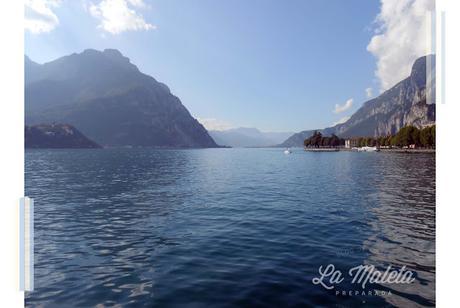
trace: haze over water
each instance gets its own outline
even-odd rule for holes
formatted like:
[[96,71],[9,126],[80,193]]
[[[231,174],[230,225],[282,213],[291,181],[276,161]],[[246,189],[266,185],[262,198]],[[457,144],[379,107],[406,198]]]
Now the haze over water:
[[[157,306],[229,307],[234,306],[325,306],[350,307],[372,304],[379,306],[434,306],[435,252],[435,154],[358,153],[351,152],[313,153],[295,149],[292,155],[284,155],[282,149],[215,149],[193,150],[119,149],[98,150],[26,150],[26,195],[35,199],[35,291],[27,294],[26,306],[85,307],[98,305]],[[372,264],[382,271],[389,265],[399,268],[404,266],[415,273],[415,281],[408,285],[373,285],[371,289],[392,290],[390,296],[342,296],[311,282],[318,274],[318,267],[332,264],[345,273],[352,267],[362,264]],[[356,285],[345,282],[336,287],[341,290],[361,290]]]

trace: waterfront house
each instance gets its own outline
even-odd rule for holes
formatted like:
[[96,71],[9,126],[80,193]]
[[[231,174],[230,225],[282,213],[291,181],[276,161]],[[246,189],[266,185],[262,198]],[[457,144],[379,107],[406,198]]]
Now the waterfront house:
[[357,138],[354,138],[350,139],[346,139],[345,142],[345,148],[350,149],[354,147],[358,147],[359,145],[359,139]]

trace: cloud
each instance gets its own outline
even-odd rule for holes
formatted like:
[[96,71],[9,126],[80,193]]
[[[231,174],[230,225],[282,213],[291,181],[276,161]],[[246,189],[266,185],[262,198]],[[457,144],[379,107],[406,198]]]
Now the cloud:
[[335,108],[333,112],[337,114],[340,113],[341,113],[351,108],[353,104],[353,99],[351,98],[347,100],[342,106],[338,104],[335,105]]
[[367,98],[371,98],[373,95],[373,89],[370,87],[365,89],[366,95]]
[[142,8],[144,8],[148,6],[142,1],[144,0],[127,0],[132,6]]
[[333,123],[332,126],[333,126],[344,123],[350,119],[350,116],[346,116],[344,117],[343,117],[339,120]]
[[52,9],[57,7],[61,4],[59,0],[26,0],[24,6],[25,11],[24,24],[24,29],[34,34],[46,33],[51,31],[59,24],[59,20],[55,13],[54,13]]
[[428,12],[434,10],[435,6],[435,0],[381,0],[381,8],[379,13],[376,18],[376,26],[375,33],[366,49],[373,54],[377,60],[377,67],[375,73],[376,77],[379,79],[381,90],[386,90],[405,78],[409,76],[412,65],[418,57],[425,55],[426,51],[426,17]]
[[199,118],[198,116],[197,120],[209,131],[214,130],[223,131],[221,130],[226,130],[232,128],[232,126],[227,122],[223,121],[213,118]]
[[89,11],[92,16],[98,19],[100,23],[97,27],[112,34],[118,34],[125,31],[136,31],[156,29],[156,26],[146,22],[143,17],[134,10],[134,8],[141,9],[147,7],[145,3],[141,0],[103,0],[96,5],[92,3],[89,7]]

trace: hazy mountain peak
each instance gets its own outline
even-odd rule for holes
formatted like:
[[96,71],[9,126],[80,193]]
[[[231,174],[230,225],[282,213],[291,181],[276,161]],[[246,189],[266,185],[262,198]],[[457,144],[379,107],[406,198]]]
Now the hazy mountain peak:
[[242,133],[248,135],[257,135],[261,134],[261,131],[256,128],[250,127],[237,127],[239,128],[234,128],[228,129],[228,131],[232,131]]
[[24,74],[25,83],[27,84],[31,80],[35,80],[39,77],[39,73],[40,67],[41,65],[33,61],[26,55],[24,55]]
[[[108,60],[112,63],[109,64],[116,64],[126,69],[132,69],[139,70],[135,65],[131,63],[129,58],[124,56],[119,50],[115,49],[105,49],[101,51],[93,49],[86,49],[79,54],[77,53],[72,54],[73,59],[77,59],[81,61],[80,59],[87,59],[87,61],[95,60],[99,61],[103,61],[101,64]],[[94,63],[89,63],[92,64]]]
[[127,58],[125,57],[124,57],[120,51],[116,49],[108,48],[106,49],[104,49],[103,52],[104,54],[109,55],[116,57]]
[[104,49],[103,54],[104,55],[109,58],[120,63],[128,63],[134,66],[135,65],[131,64],[130,59],[127,57],[123,56],[121,52],[119,50],[115,49]]
[[39,64],[31,60],[29,56],[28,55],[24,55],[24,59],[25,63],[27,63],[29,65],[39,65]]
[[217,144],[222,145],[234,147],[257,147],[272,146],[280,143],[292,134],[292,132],[263,132],[256,128],[250,127],[238,127],[220,131],[209,131],[210,134],[216,142]]

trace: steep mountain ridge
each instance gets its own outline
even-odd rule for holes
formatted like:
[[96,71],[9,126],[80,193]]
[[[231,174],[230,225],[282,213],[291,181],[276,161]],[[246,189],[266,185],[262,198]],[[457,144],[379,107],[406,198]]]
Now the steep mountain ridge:
[[25,97],[26,123],[31,124],[57,122],[73,124],[86,135],[100,144],[110,146],[122,146],[187,147],[216,147],[217,145],[200,123],[190,115],[179,99],[171,93],[168,87],[142,72],[117,50],[109,49],[101,51],[89,49],[77,54],[69,55],[41,65],[25,57]]
[[[410,74],[408,77],[397,84],[377,97],[366,102],[345,122],[336,126],[317,130],[324,134],[329,135],[333,133],[342,137],[367,136],[378,136],[394,134],[400,129],[405,126],[412,125],[420,128],[435,124],[435,55],[428,55],[417,59],[414,63]],[[304,140],[312,135],[315,130],[309,130],[294,134],[280,145],[284,147],[302,146]]]

